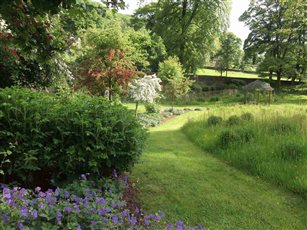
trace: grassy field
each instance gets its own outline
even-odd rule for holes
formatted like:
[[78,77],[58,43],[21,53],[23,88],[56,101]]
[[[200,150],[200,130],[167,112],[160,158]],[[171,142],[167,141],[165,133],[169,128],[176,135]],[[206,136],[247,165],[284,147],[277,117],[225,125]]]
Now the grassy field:
[[[227,76],[227,77],[234,78],[240,78],[257,79],[257,78],[261,79],[257,73],[251,74],[253,73],[248,73],[232,71],[228,71]],[[201,76],[220,76],[220,72],[212,69],[208,69],[204,68],[205,69],[199,69],[196,71],[196,75]],[[222,76],[225,77],[226,77],[226,72],[223,72]],[[282,80],[288,81],[289,79],[283,77]],[[276,80],[276,78],[277,77],[273,76],[273,80]]]
[[[254,74],[239,72],[232,71],[228,71],[228,77],[243,78],[258,78],[258,74]],[[216,76],[220,76],[220,72],[212,69],[199,69],[196,71],[196,75],[201,75]],[[224,71],[222,76],[226,76],[226,74]]]
[[[226,107],[214,110],[198,121],[190,122],[184,126],[183,130],[189,139],[209,152],[230,164],[266,179],[276,184],[279,184],[295,192],[299,193],[307,199],[307,120],[306,118],[307,106],[284,106],[259,107],[257,106],[240,106]],[[216,124],[218,120],[217,116],[221,118],[220,123]],[[241,116],[245,113],[245,116]]]
[[307,202],[299,196],[243,172],[230,166],[204,151],[190,142],[180,129],[187,121],[193,118],[206,116],[212,109],[203,112],[190,112],[169,121],[158,127],[150,129],[150,137],[148,141],[146,150],[141,159],[140,163],[135,166],[131,174],[132,179],[139,191],[139,199],[144,209],[155,212],[159,210],[165,211],[169,220],[181,219],[192,225],[200,223],[211,229],[307,229]]

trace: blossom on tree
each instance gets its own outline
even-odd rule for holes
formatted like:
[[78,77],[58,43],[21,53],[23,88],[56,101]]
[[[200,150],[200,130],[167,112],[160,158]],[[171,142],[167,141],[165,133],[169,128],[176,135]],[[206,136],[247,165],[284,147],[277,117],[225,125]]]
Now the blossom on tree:
[[161,79],[156,76],[156,74],[152,74],[154,75],[147,75],[142,78],[137,79],[133,81],[129,84],[129,88],[130,96],[134,101],[139,102],[144,102],[153,103],[155,99],[159,97],[159,93],[162,89],[161,85],[159,84],[162,82]]

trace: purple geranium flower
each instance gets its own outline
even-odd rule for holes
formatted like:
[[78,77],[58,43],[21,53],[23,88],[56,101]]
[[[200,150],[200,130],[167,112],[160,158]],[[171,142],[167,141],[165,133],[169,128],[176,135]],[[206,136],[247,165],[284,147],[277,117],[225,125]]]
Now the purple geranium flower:
[[71,213],[73,210],[71,207],[64,207],[64,212]]
[[62,216],[61,212],[57,212],[56,217],[57,221],[60,222],[62,220]]
[[112,217],[112,220],[113,224],[117,224],[118,222],[118,217],[116,215]]

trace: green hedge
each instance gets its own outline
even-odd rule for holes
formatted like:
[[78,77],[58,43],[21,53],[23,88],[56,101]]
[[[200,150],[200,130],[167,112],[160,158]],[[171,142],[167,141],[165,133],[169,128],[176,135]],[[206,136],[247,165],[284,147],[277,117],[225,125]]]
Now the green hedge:
[[114,169],[121,171],[129,169],[141,154],[147,134],[131,113],[124,106],[107,101],[102,98],[76,94],[65,96],[56,96],[46,93],[16,88],[0,89],[0,164],[4,154],[13,153],[6,157],[11,161],[1,166],[5,174],[4,181],[25,181],[27,185],[39,182],[37,181],[54,179],[61,180],[77,176],[83,173],[89,173],[108,174]]

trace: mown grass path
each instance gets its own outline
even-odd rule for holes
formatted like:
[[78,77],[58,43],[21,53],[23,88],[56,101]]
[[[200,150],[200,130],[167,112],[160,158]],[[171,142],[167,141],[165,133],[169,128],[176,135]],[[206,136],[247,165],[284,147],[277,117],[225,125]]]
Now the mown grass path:
[[169,220],[183,220],[192,225],[200,223],[211,229],[307,229],[307,201],[289,192],[265,182],[258,178],[246,174],[220,161],[192,144],[180,130],[181,126],[191,117],[201,116],[201,112],[190,112],[169,121],[158,127],[150,129],[150,137],[148,141],[146,150],[142,157],[141,162],[134,167],[131,176],[139,190],[139,199],[144,210],[153,211],[164,210]]

